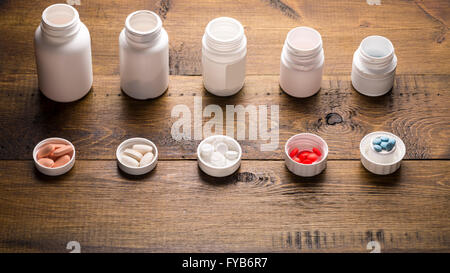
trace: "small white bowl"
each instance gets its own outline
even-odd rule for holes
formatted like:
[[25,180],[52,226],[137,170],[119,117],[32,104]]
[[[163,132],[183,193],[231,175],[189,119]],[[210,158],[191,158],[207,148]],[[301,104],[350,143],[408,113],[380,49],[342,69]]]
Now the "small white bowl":
[[[197,148],[197,152],[198,164],[201,170],[207,174],[214,177],[224,177],[233,174],[240,166],[242,154],[242,150],[240,144],[234,139],[228,136],[222,135],[214,135],[206,138],[199,144]],[[208,143],[212,144],[215,140],[223,139],[227,144],[232,146],[233,150],[238,152],[238,156],[232,164],[228,166],[221,167],[217,167],[210,164],[203,159],[200,152],[200,148],[203,144]]]
[[[317,135],[309,133],[303,133],[292,136],[286,143],[285,146],[285,154],[284,152],[286,166],[290,171],[296,175],[304,177],[309,177],[317,175],[321,173],[326,167],[328,152],[328,145],[322,138]],[[318,161],[314,162],[311,164],[305,164],[299,163],[293,160],[289,155],[290,151],[297,147],[299,151],[306,150],[312,151],[314,147],[318,148],[322,154]]]
[[[360,147],[361,161],[363,166],[369,171],[375,174],[381,175],[385,175],[390,174],[396,171],[400,166],[402,160],[406,153],[405,145],[401,139],[397,136],[388,132],[378,131],[370,133],[363,137],[360,143]],[[395,148],[389,152],[385,152],[381,153],[374,151],[371,144],[373,139],[379,136],[387,136],[396,140]]]
[[[158,150],[155,144],[151,141],[144,138],[140,138],[131,138],[124,141],[119,145],[116,151],[116,156],[119,168],[126,173],[132,175],[142,175],[147,173],[153,170],[157,164],[158,158]],[[150,164],[145,166],[139,167],[134,167],[128,166],[121,162],[120,156],[125,149],[130,148],[136,144],[143,144],[148,145],[153,147],[153,151],[154,157]]]
[[[69,141],[65,139],[56,137],[51,137],[53,138],[48,138],[43,140],[36,145],[33,151],[33,157],[36,168],[42,173],[49,176],[58,176],[66,173],[70,170],[71,170],[74,165],[75,161],[75,157],[76,153],[74,145]],[[59,167],[53,168],[46,167],[38,163],[37,158],[37,154],[39,149],[48,143],[61,144],[69,145],[72,146],[73,150],[73,154],[70,161],[64,165]]]

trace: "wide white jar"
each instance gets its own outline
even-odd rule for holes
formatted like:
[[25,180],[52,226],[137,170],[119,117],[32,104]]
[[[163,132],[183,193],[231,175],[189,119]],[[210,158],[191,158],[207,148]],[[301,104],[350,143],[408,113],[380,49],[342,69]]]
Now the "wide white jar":
[[324,61],[324,52],[322,46],[322,42],[321,35],[314,29],[307,27],[298,27],[289,31],[281,54],[280,77],[280,85],[283,91],[294,97],[302,98],[312,96],[320,90],[322,78]]
[[90,35],[86,26],[80,21],[78,11],[70,5],[62,4],[56,4],[48,7],[43,11],[41,22],[35,32],[34,41],[39,88],[44,95],[50,99],[59,102],[69,102],[77,100],[81,98],[87,94],[91,88],[93,80]]
[[247,47],[246,49],[247,42],[243,27],[240,22],[235,19],[228,17],[218,17],[209,22],[205,30],[202,41],[202,66],[203,80],[206,90],[215,95],[220,96],[228,96],[233,95],[242,89],[245,79],[246,61]]
[[121,32],[119,37],[120,73],[120,81],[122,90],[128,95],[133,98],[141,100],[155,98],[161,95],[167,90],[169,81],[169,44],[168,35],[162,26],[162,22],[160,18],[156,13],[146,10],[140,10],[130,14],[126,19],[125,23],[125,27]]
[[397,63],[397,58],[394,52],[394,48],[390,40],[382,36],[369,36],[364,39],[363,40],[353,56],[353,60],[351,78],[353,87],[359,92],[368,96],[380,96],[386,94],[393,87],[395,74]]

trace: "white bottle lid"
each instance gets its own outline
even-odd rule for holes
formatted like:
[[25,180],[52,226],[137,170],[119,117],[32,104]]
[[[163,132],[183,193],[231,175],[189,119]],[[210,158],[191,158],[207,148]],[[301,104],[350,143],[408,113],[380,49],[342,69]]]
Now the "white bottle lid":
[[[397,136],[389,132],[377,131],[366,135],[360,142],[360,147],[361,161],[363,166],[369,171],[375,174],[381,175],[385,175],[390,174],[394,172],[400,167],[402,159],[405,155],[406,151],[405,145],[401,139]],[[382,136],[386,136],[396,139],[395,148],[388,152],[385,151],[381,152],[377,152],[373,149],[372,144],[373,139]]]
[[[240,144],[234,139],[228,136],[220,135],[214,135],[204,139],[198,146],[197,150],[198,164],[201,170],[207,174],[214,177],[224,177],[233,174],[240,166],[241,159],[242,155],[242,150]],[[225,152],[225,155],[218,151],[214,151],[211,158],[205,158],[202,153],[203,147],[205,145],[220,146],[224,146],[221,144],[225,144],[228,146],[228,150],[226,151],[218,149]],[[233,151],[237,152],[238,154],[236,157],[230,160],[225,157],[227,151]],[[214,160],[214,162],[210,161]]]

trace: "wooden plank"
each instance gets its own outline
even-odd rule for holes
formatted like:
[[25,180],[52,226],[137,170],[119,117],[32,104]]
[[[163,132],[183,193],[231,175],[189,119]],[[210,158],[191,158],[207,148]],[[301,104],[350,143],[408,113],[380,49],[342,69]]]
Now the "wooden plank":
[[[405,75],[397,77],[395,89],[387,95],[377,98],[370,98],[359,94],[351,87],[350,76],[324,76],[322,90],[315,96],[305,99],[293,99],[280,90],[277,76],[247,76],[245,88],[237,95],[227,98],[214,97],[203,89],[201,77],[171,76],[169,90],[160,98],[147,101],[135,101],[120,91],[118,76],[97,76],[91,93],[78,102],[65,104],[51,102],[38,92],[35,75],[18,75],[6,75],[0,78],[0,126],[2,130],[0,137],[0,159],[30,159],[34,145],[44,138],[58,136],[69,139],[76,145],[78,159],[115,159],[115,148],[126,138],[138,136],[147,137],[157,144],[162,159],[195,159],[199,140],[195,140],[193,131],[191,140],[175,141],[171,134],[171,127],[179,116],[171,117],[171,110],[178,105],[186,105],[194,116],[194,98],[201,99],[203,108],[212,104],[219,105],[224,113],[223,123],[226,124],[226,105],[260,105],[279,105],[279,148],[272,152],[261,152],[261,145],[270,141],[261,139],[249,140],[249,121],[246,117],[246,139],[240,141],[244,152],[243,159],[282,159],[283,147],[288,138],[297,133],[304,132],[316,133],[326,140],[330,148],[329,159],[359,159],[359,142],[366,133],[379,130],[391,131],[402,138],[407,148],[406,159],[450,159],[450,150],[447,144],[450,133],[450,102],[449,75]],[[204,118],[204,123],[211,118]]]
[[435,251],[450,252],[450,161],[405,161],[399,171],[390,176],[376,176],[367,172],[358,161],[330,161],[324,173],[313,178],[300,178],[290,174],[281,161],[243,161],[240,170],[235,175],[222,179],[213,179],[200,172],[195,161],[160,161],[154,171],[143,177],[131,177],[119,172],[115,161],[95,161],[77,160],[74,169],[63,177],[51,178],[43,176],[35,170],[31,161],[1,161],[0,176],[0,252],[28,251],[51,252],[66,252],[66,243],[73,240],[81,242],[82,252],[187,251],[203,251],[348,252],[366,252],[367,242],[374,240],[380,243],[382,252],[406,252]]
[[[450,2],[445,0],[417,1],[383,1],[379,7],[359,0],[327,1],[268,0],[222,1],[141,0],[135,1],[83,1],[77,8],[92,37],[94,76],[93,91],[82,100],[67,104],[52,103],[38,92],[36,80],[32,34],[39,23],[42,10],[54,1],[0,0],[0,245],[1,252],[66,252],[67,241],[80,241],[83,252],[209,252],[237,251],[262,252],[368,252],[367,243],[374,240],[380,243],[382,252],[450,252],[449,117],[450,48],[447,37],[450,14]],[[244,162],[236,174],[223,179],[211,178],[200,171],[195,160],[195,150],[200,140],[174,141],[170,129],[175,119],[169,115],[175,106],[184,104],[194,113],[194,100],[201,98],[203,108],[216,103],[224,112],[226,105],[279,105],[279,148],[272,152],[260,152],[261,140],[241,140]],[[150,9],[160,14],[170,38],[170,86],[168,92],[156,100],[144,101],[132,100],[120,91],[118,69],[118,35],[128,14],[137,9]],[[208,21],[217,16],[231,16],[243,22],[248,40],[248,60],[246,86],[238,95],[227,98],[212,97],[203,88],[201,74],[201,37]],[[298,25],[312,26],[322,33],[326,60],[325,73],[320,94],[307,99],[294,99],[283,93],[278,86],[279,58],[287,31]],[[387,95],[379,98],[370,98],[357,94],[350,84],[351,57],[362,38],[373,34],[384,35],[393,41],[399,61],[395,89]],[[376,176],[369,173],[359,163],[358,143],[365,134],[376,130],[392,131],[404,140],[407,148],[406,158],[400,170],[390,176]],[[322,175],[307,179],[294,176],[285,168],[282,158],[284,142],[299,131],[320,134],[330,146],[328,167]],[[77,161],[74,169],[64,176],[52,178],[39,174],[30,160],[33,147],[38,141],[51,136],[60,136],[71,140],[77,146]],[[154,171],[142,177],[131,177],[117,170],[114,154],[116,147],[123,139],[142,135],[154,141],[160,150],[160,162]]]
[[[149,9],[158,12],[164,20],[164,26],[170,36],[170,61],[171,75],[201,75],[201,39],[206,25],[212,18],[220,16],[231,16],[241,21],[245,27],[248,40],[248,57],[247,74],[252,75],[277,75],[279,71],[279,60],[284,40],[288,31],[296,26],[305,25],[313,27],[320,31],[323,37],[326,60],[325,75],[349,74],[351,70],[352,55],[364,37],[375,34],[385,36],[392,40],[399,60],[397,73],[402,74],[441,74],[450,72],[450,46],[446,38],[449,24],[450,4],[447,0],[421,1],[383,1],[381,6],[372,6],[361,0],[331,1],[285,1],[251,0],[242,1],[226,0],[179,1],[174,0],[150,1],[137,0],[132,5],[127,1],[118,1],[101,0],[97,1],[80,1],[81,5],[76,7],[79,11],[82,20],[90,29],[92,40],[94,75],[118,75],[118,35],[123,28],[126,15],[138,9]],[[17,0],[0,2],[0,7],[4,12],[0,12],[0,56],[2,60],[0,70],[3,74],[14,73],[35,73],[33,42],[33,34],[40,21],[42,10],[54,1],[35,1]]]

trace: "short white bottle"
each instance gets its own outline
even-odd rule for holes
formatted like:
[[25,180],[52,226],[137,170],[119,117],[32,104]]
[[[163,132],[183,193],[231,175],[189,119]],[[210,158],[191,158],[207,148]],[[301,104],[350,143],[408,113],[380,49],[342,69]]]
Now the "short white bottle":
[[36,29],[34,39],[35,52],[39,87],[43,94],[50,99],[59,102],[69,102],[77,100],[81,98],[87,94],[91,88],[93,80],[90,35],[86,26],[80,21],[78,11],[70,5],[62,4],[55,4],[46,8],[43,12],[40,26]]
[[230,96],[235,94],[241,90],[244,84],[245,78],[245,72],[247,48],[246,49],[247,42],[243,27],[241,23],[235,19],[227,17],[219,17],[210,21],[206,27],[202,42],[202,66],[203,80],[206,90],[215,95],[220,96]]
[[284,92],[294,97],[302,98],[311,96],[317,93],[320,89],[322,78],[324,62],[324,55],[321,36],[316,30],[308,27],[298,27],[289,31],[281,54],[280,77],[280,85]]
[[130,97],[141,100],[155,98],[161,95],[167,90],[169,82],[169,45],[168,34],[162,26],[162,22],[160,18],[156,13],[146,10],[140,10],[130,14],[126,19],[125,23],[125,27],[120,34],[119,38],[120,72],[121,89]]
[[395,74],[397,63],[397,58],[394,52],[394,48],[390,40],[382,36],[369,36],[363,39],[358,49],[354,52],[351,77],[353,87],[359,92],[368,96],[380,96],[386,94],[393,87]]

